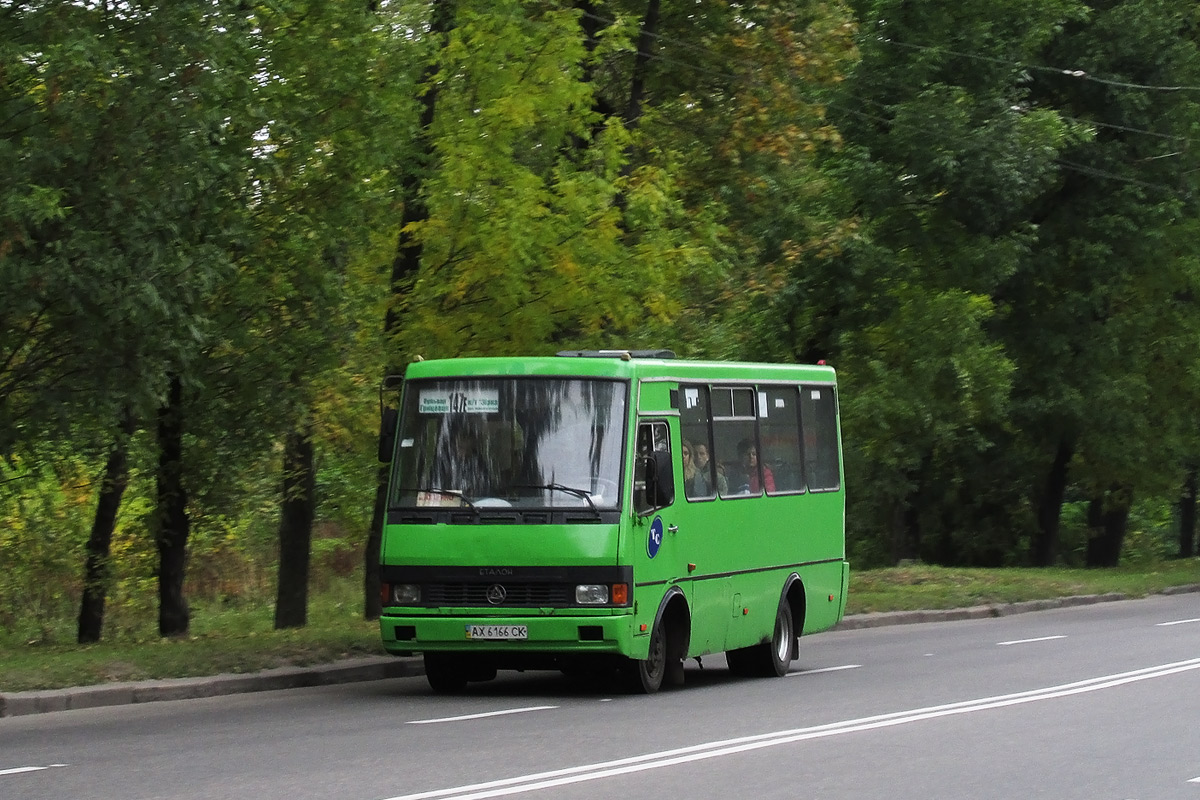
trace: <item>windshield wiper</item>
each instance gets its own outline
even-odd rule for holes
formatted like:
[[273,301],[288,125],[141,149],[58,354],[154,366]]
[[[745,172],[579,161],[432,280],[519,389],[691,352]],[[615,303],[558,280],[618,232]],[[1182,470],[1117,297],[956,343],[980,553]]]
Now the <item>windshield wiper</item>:
[[599,510],[592,499],[591,494],[585,490],[556,483],[547,483],[549,484],[529,485],[514,485],[510,488],[518,489],[553,490],[562,491],[584,499],[598,519],[602,518]]
[[472,501],[466,498],[462,492],[430,487],[422,487],[410,490],[418,494],[423,492],[426,493],[433,493],[449,497],[453,497],[459,500],[467,506],[478,515],[479,510]]

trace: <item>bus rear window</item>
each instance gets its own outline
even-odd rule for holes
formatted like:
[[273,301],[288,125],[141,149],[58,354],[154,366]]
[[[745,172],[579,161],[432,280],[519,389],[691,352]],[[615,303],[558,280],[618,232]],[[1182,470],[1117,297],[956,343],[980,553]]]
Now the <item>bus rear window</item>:
[[804,440],[805,477],[809,489],[815,491],[836,490],[840,488],[839,461],[835,394],[830,386],[802,386],[801,391],[801,412]]

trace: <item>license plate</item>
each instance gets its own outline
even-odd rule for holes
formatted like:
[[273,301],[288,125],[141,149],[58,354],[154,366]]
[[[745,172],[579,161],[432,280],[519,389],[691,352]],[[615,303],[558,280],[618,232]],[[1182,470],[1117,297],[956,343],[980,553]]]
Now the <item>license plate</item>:
[[523,625],[466,625],[466,639],[491,640],[526,640],[528,636],[527,626]]

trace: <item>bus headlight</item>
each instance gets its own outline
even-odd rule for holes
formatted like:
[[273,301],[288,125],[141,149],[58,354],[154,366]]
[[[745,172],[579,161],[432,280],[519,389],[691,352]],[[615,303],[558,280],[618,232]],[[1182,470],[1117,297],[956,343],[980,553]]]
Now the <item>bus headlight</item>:
[[609,603],[609,590],[607,585],[603,584],[581,584],[576,586],[575,593],[576,603],[583,605],[602,605]]
[[421,598],[420,586],[416,584],[393,584],[391,588],[390,599],[392,605],[409,605],[419,603]]

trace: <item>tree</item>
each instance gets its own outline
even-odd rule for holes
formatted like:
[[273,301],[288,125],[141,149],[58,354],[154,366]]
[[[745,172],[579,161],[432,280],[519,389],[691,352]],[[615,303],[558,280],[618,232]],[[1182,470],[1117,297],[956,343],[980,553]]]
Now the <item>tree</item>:
[[[388,304],[383,318],[383,344],[387,351],[382,381],[387,382],[388,376],[402,374],[403,358],[395,350],[394,341],[400,332],[400,310],[405,302],[409,286],[420,269],[424,244],[414,233],[414,227],[428,219],[425,184],[434,167],[434,150],[431,130],[437,110],[440,87],[435,81],[440,57],[455,23],[457,4],[454,0],[433,3],[430,15],[427,40],[433,48],[433,54],[424,53],[422,72],[414,87],[414,100],[419,110],[414,130],[412,151],[405,165],[397,167],[395,178],[398,184],[401,215],[395,250],[391,260]],[[386,466],[378,466],[376,473],[373,510],[364,550],[364,618],[377,619],[382,609],[379,563],[386,502],[388,471]]]
[[[182,444],[176,399],[206,331],[204,292],[230,272],[244,206],[242,188],[253,128],[239,130],[224,111],[242,108],[251,81],[235,23],[222,6],[164,8],[136,3],[113,7],[33,3],[5,7],[5,70],[14,77],[5,96],[6,191],[2,278],[22,291],[10,293],[0,314],[0,339],[4,354],[0,409],[5,450],[45,435],[114,427],[127,417],[142,425],[158,414],[163,441],[161,497],[172,505],[159,516],[164,580],[181,579],[186,529],[181,527],[181,487],[170,485],[180,472],[167,462]],[[163,610],[164,633],[186,631],[186,614],[171,606]],[[95,553],[103,552],[104,521],[98,520]],[[162,587],[169,603],[181,595],[179,587]]]
[[[1055,177],[1054,155],[1071,139],[1071,128],[1050,108],[1021,113],[1029,98],[1023,62],[1038,51],[1075,7],[1072,3],[960,4],[886,2],[859,3],[861,59],[833,95],[830,111],[845,144],[826,157],[823,168],[841,180],[840,211],[850,235],[799,260],[787,298],[796,351],[831,358],[843,374],[848,480],[873,489],[855,499],[853,541],[867,560],[934,557],[988,563],[1003,561],[1013,544],[1013,524],[982,524],[981,515],[1012,505],[994,471],[1005,435],[1013,363],[1002,345],[993,339],[996,288],[1022,265],[1037,237],[1024,209]],[[958,470],[960,464],[987,465],[983,470]]]
[[[996,294],[1008,311],[997,330],[1020,367],[1014,393],[1014,419],[1038,456],[1038,526],[1031,551],[1033,563],[1049,565],[1056,554],[1059,511],[1067,483],[1078,483],[1093,501],[1093,519],[1119,520],[1136,494],[1165,492],[1178,485],[1183,457],[1194,439],[1194,426],[1186,410],[1195,397],[1194,368],[1195,315],[1189,311],[1196,281],[1191,243],[1173,234],[1182,219],[1195,217],[1192,157],[1177,144],[1198,122],[1196,96],[1153,88],[1200,83],[1196,44],[1186,24],[1191,4],[1134,0],[1087,5],[1088,15],[1070,21],[1046,47],[1040,62],[1070,68],[1034,72],[1030,108],[1054,107],[1073,124],[1086,126],[1091,134],[1058,157],[1059,181],[1030,206],[1030,218],[1038,227],[1038,246]],[[1088,563],[1116,563],[1123,525],[1103,525]]]

